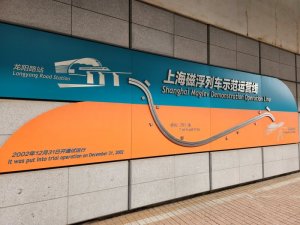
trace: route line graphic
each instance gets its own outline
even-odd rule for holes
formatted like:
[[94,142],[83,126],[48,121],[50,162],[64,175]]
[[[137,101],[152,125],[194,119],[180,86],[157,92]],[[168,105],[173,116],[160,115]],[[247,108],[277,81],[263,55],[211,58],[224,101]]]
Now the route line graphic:
[[149,109],[156,125],[164,136],[169,140],[174,143],[181,146],[186,147],[196,147],[200,146],[205,145],[218,139],[231,133],[240,129],[265,117],[271,118],[272,122],[275,122],[275,118],[272,113],[269,112],[270,111],[269,107],[266,107],[267,111],[259,115],[249,119],[233,127],[223,131],[215,135],[203,140],[195,141],[185,141],[175,137],[164,127],[159,118],[155,109],[153,99],[150,91],[148,88],[151,84],[147,81],[145,81],[145,84],[138,80],[131,78],[129,78],[129,84],[136,86],[142,90],[146,96],[148,103]]

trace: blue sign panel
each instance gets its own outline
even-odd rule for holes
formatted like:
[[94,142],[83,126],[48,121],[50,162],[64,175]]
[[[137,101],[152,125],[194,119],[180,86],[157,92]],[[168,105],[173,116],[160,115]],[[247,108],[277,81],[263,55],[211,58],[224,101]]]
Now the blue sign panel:
[[164,105],[202,107],[246,109],[263,109],[267,106],[274,110],[296,112],[297,108],[293,96],[287,87],[278,79],[269,77],[186,61],[127,49],[64,36],[5,24],[0,24],[1,41],[0,46],[1,51],[0,74],[0,97],[43,99],[67,101],[91,101],[148,104],[139,97],[142,90],[129,84],[129,77],[143,82],[147,80],[152,97],[155,104]]

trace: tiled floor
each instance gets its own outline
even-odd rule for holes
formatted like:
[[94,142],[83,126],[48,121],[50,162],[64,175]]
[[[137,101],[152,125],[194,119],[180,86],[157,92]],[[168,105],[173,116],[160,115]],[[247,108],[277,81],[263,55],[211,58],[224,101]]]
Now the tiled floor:
[[189,224],[193,225],[198,224],[204,224],[209,225],[213,224],[224,225],[230,224],[239,225],[247,224],[272,225],[280,224],[289,225],[295,224],[300,225],[300,173],[296,173],[290,175],[227,190],[213,193],[173,203],[147,209],[115,217],[110,219],[94,221],[86,223],[84,225],[116,225],[120,224],[133,225],[156,224]]

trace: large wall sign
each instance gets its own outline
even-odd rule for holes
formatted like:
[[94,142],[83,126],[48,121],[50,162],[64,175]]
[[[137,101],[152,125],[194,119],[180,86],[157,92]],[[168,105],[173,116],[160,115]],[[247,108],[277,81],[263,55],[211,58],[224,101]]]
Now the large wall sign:
[[295,99],[287,86],[278,79],[170,58],[49,33],[0,23],[0,98],[57,100],[77,102],[64,105],[40,115],[22,126],[0,147],[0,172],[6,172],[128,159],[155,156],[262,146],[292,143],[298,143],[298,117]]

